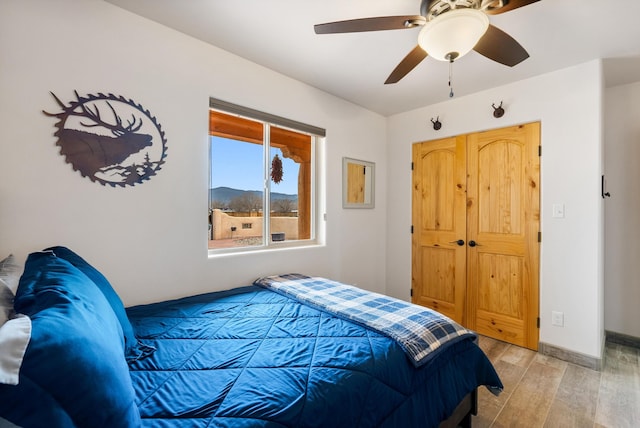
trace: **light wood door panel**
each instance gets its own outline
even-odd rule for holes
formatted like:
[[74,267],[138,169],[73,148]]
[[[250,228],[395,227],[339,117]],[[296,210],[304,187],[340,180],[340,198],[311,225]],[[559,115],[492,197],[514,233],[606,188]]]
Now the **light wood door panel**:
[[363,165],[354,163],[347,163],[347,203],[364,203],[365,201],[364,193],[365,183],[365,168]]
[[467,186],[467,240],[477,242],[475,247],[469,246],[467,255],[468,277],[468,327],[482,334],[532,349],[537,349],[538,337],[538,292],[539,248],[537,237],[539,229],[539,123],[523,125],[468,135]]
[[463,322],[465,311],[464,305],[466,286],[466,251],[464,245],[460,246],[456,241],[465,239],[466,220],[465,195],[466,187],[465,158],[466,143],[464,137],[455,137],[424,144],[413,145],[413,203],[414,229],[412,237],[412,301],[416,303],[436,310],[459,322]]

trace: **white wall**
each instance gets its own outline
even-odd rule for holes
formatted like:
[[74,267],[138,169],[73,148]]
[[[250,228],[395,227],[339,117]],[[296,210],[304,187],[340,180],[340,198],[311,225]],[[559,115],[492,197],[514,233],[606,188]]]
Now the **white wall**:
[[640,155],[640,82],[636,83],[608,88],[605,93],[604,115],[605,121],[605,170],[608,190],[612,195],[605,203],[606,224],[605,231],[605,330],[640,337],[640,263],[640,169],[638,163]]
[[[541,161],[541,227],[542,231],[540,293],[540,310],[541,318],[540,341],[600,359],[603,338],[602,265],[601,255],[603,206],[600,195],[601,153],[601,106],[602,100],[601,65],[599,60],[486,91],[389,117],[388,122],[388,188],[394,190],[388,194],[388,216],[394,215],[396,220],[387,224],[387,290],[389,294],[408,300],[411,283],[411,170],[411,143],[534,121],[541,121],[542,156]],[[553,203],[565,203],[565,219],[550,218]],[[564,311],[565,327],[551,326],[551,311]],[[492,103],[504,102],[506,113],[500,120],[493,117]],[[443,125],[441,131],[434,131],[430,119],[438,116]]]
[[[382,292],[385,286],[386,162],[385,118],[99,0],[3,0],[0,4],[0,230],[0,258],[12,252],[24,261],[28,253],[53,245],[66,245],[81,254],[107,275],[127,305],[246,285],[260,275],[294,271],[331,277]],[[326,246],[214,258],[207,258],[208,132],[208,103],[211,96],[327,129],[326,147]],[[41,110],[59,111],[50,90],[64,101],[73,100],[75,89],[82,95],[109,92],[131,98],[152,112],[166,133],[168,150],[165,166],[150,180],[134,187],[116,188],[104,187],[81,176],[66,164],[55,143],[55,119],[45,116]],[[373,161],[377,165],[376,208],[372,210],[342,210],[341,205],[341,158],[345,156]]]
[[[542,158],[541,341],[599,358],[603,332],[602,287],[602,203],[599,192],[601,164],[601,67],[598,61],[397,115],[387,119],[223,51],[99,1],[2,0],[0,8],[0,256],[13,252],[20,258],[46,246],[60,244],[73,248],[104,272],[128,305],[248,284],[259,275],[292,271],[327,276],[408,300],[410,284],[410,179],[411,143],[538,120],[542,121]],[[208,100],[210,96],[326,128],[326,247],[208,258],[206,246]],[[81,94],[109,92],[135,99],[159,119],[168,140],[168,158],[159,174],[140,186],[114,189],[103,187],[73,171],[58,153],[53,134],[55,121],[40,112],[58,108],[49,91],[68,101],[76,89]],[[376,162],[376,208],[372,210],[342,210],[341,205],[341,158],[345,156]],[[564,311],[566,327],[550,326],[551,310]],[[551,204],[565,203],[566,219],[551,219]],[[491,104],[503,101],[507,112],[503,119],[493,119]],[[434,132],[429,118],[438,116],[443,123],[442,131]]]

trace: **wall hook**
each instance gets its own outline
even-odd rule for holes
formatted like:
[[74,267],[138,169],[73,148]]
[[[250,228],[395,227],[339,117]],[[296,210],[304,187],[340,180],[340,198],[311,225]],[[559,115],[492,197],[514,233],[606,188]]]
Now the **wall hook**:
[[431,117],[431,121],[433,124],[433,129],[436,130],[440,130],[442,126],[442,124],[439,120],[439,116],[438,116],[435,121]]
[[606,182],[605,177],[603,174],[601,177],[601,194],[603,199],[606,198],[611,197],[611,196],[610,192],[606,191]]
[[494,110],[493,115],[495,118],[499,118],[503,116],[505,112],[505,111],[502,107],[503,102],[501,101],[499,106],[497,108],[492,102],[492,106]]

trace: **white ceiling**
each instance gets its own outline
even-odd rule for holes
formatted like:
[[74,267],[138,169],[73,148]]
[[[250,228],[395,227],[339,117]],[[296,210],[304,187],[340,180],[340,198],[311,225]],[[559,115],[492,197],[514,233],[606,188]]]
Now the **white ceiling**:
[[[405,55],[416,45],[419,29],[342,34],[316,35],[313,30],[313,24],[365,17],[419,14],[420,0],[111,0],[104,0],[113,4],[187,34],[254,62],[386,116],[449,99],[448,64],[427,58],[402,80],[392,86],[383,84],[389,74]],[[640,81],[640,0],[541,0],[536,3],[502,14],[491,16],[491,23],[508,33],[522,44],[531,57],[511,69],[473,52],[455,62],[453,69],[453,86],[456,97],[512,82],[598,58],[603,58],[607,86]]]

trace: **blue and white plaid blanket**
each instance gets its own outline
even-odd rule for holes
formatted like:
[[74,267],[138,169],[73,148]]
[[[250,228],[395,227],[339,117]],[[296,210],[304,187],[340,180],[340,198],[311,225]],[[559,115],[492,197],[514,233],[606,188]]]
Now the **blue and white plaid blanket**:
[[443,315],[429,309],[380,294],[366,291],[359,288],[323,278],[306,276],[298,274],[288,274],[286,275],[265,277],[256,280],[254,284],[267,288],[340,317],[374,330],[393,339],[400,345],[416,367],[421,366],[435,356],[436,352],[463,338],[469,337],[474,338],[475,334]]

